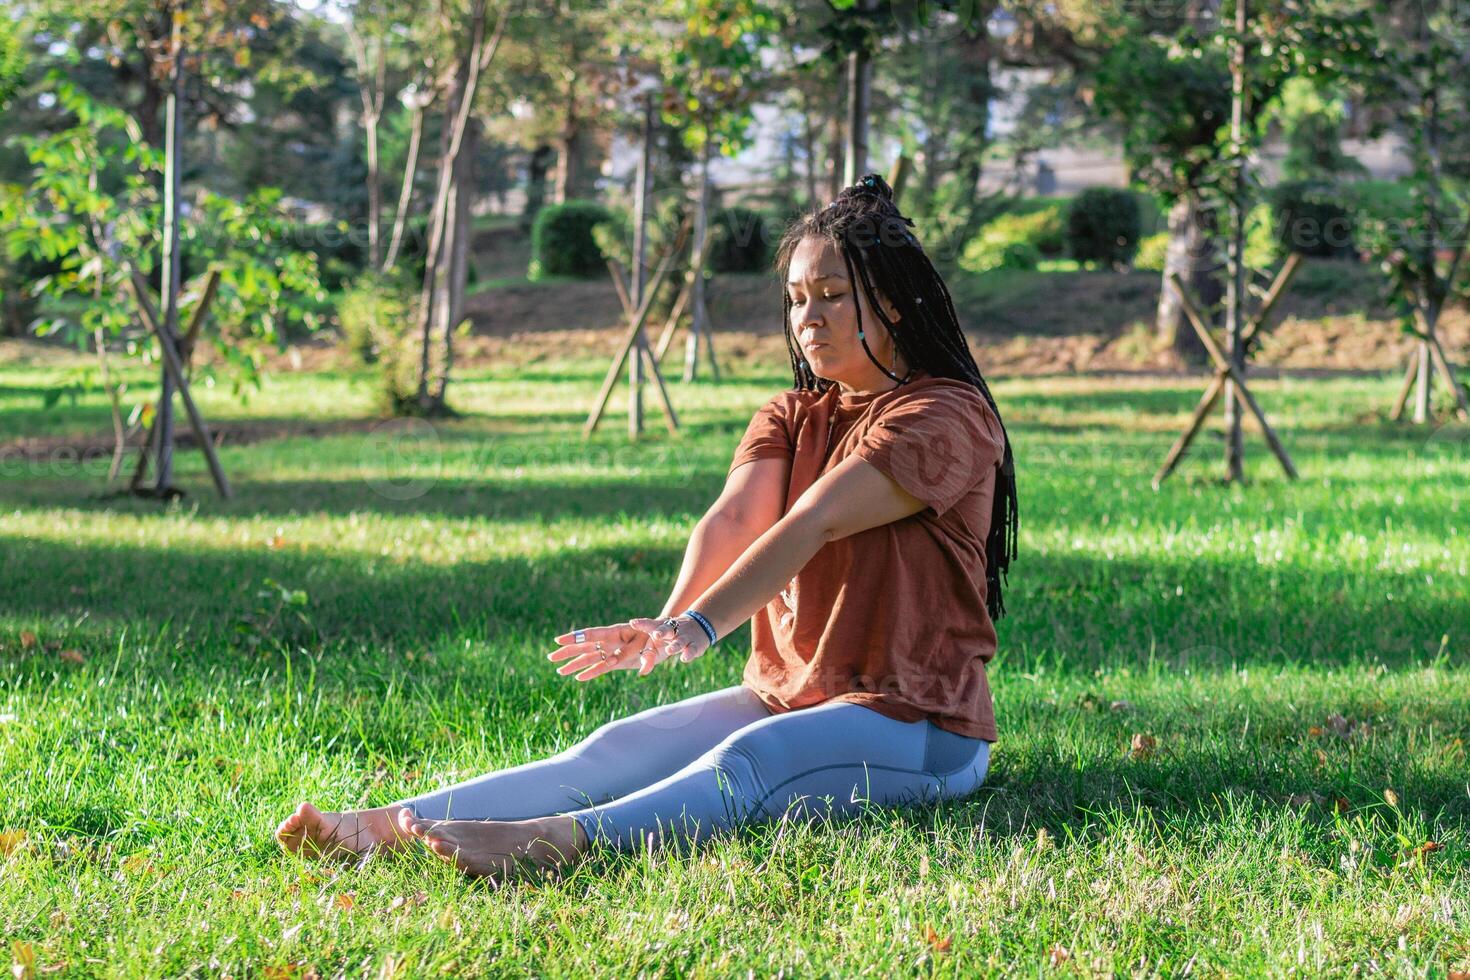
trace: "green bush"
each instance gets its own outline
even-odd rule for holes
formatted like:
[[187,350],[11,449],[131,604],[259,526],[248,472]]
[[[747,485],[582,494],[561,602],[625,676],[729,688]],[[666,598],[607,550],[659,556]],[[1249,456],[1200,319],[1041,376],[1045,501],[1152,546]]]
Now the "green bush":
[[562,204],[543,207],[538,213],[532,227],[530,264],[527,277],[537,280],[550,276],[569,276],[588,278],[606,274],[606,260],[593,235],[593,226],[611,219],[612,213],[601,204],[586,200],[571,200]]
[[1356,258],[1354,217],[1342,194],[1330,184],[1318,180],[1283,181],[1268,192],[1279,255],[1289,251],[1297,251],[1307,256],[1342,259]]
[[1136,252],[1140,235],[1140,211],[1136,194],[1129,189],[1095,187],[1085,189],[1072,200],[1066,215],[1066,235],[1068,254],[1080,262],[1095,262],[1113,269],[1126,267]]
[[404,285],[365,272],[347,284],[340,296],[337,307],[337,317],[347,348],[364,364],[376,364],[398,336],[405,332],[413,297]]
[[1267,270],[1277,265],[1286,255],[1278,233],[1279,223],[1274,207],[1267,201],[1261,201],[1253,205],[1246,217],[1245,264],[1250,269]]
[[999,268],[1032,270],[1037,268],[1043,258],[1039,250],[1029,242],[1021,241],[1007,244],[1001,251]]
[[338,301],[337,318],[346,346],[363,364],[373,366],[377,376],[376,404],[379,410],[394,415],[410,414],[416,409],[418,297],[416,289],[404,278],[387,278],[363,272],[347,284]]
[[1133,269],[1162,272],[1165,266],[1168,245],[1170,237],[1168,231],[1161,231],[1141,239],[1132,263]]
[[710,216],[712,234],[709,269],[714,272],[729,272],[740,273],[765,271],[769,264],[773,247],[768,219],[763,212],[739,205],[732,205],[713,211]]
[[1043,258],[1060,256],[1065,250],[1065,242],[1061,203],[1055,202],[1033,210],[1009,212],[999,216],[987,223],[976,237],[967,243],[959,263],[961,267],[973,272],[984,272],[1000,268],[1034,268]]

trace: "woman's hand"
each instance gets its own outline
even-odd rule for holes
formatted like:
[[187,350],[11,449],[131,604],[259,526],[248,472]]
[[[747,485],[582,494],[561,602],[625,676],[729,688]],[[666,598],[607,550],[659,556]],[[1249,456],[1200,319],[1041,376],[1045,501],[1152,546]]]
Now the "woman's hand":
[[[645,654],[652,655],[654,651],[649,644],[646,631],[635,629],[629,622],[601,627],[589,627],[563,634],[554,638],[561,646],[547,656],[552,662],[565,661],[556,671],[561,675],[576,674],[579,681],[586,681],[613,670],[640,669],[640,677],[645,673]],[[585,637],[580,642],[576,637],[578,631]]]
[[[558,635],[555,639],[561,646],[547,656],[554,662],[564,662],[557,670],[561,675],[576,674],[579,681],[586,681],[613,670],[637,669],[640,677],[645,676],[659,663],[675,655],[688,662],[703,654],[709,645],[707,635],[692,618],[677,617],[671,627],[662,619],[637,618],[625,623],[602,627],[591,627]],[[576,632],[582,632],[583,640],[577,641]]]
[[681,662],[688,663],[703,655],[711,646],[708,635],[700,624],[691,616],[680,616],[660,619],[633,618],[629,625],[645,632],[654,648],[663,648],[668,656],[678,656]]

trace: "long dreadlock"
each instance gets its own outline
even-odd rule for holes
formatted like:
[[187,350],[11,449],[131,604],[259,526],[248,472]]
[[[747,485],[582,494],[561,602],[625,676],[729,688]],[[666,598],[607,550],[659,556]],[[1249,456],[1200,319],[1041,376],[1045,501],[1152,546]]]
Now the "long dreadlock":
[[[949,291],[912,231],[913,221],[899,212],[891,189],[880,175],[870,173],[840,192],[827,207],[801,215],[788,227],[776,252],[776,267],[784,285],[794,250],[804,238],[829,240],[844,259],[851,282],[860,284],[871,306],[911,370],[908,376],[899,379],[880,363],[867,344],[858,307],[858,337],[870,360],[900,385],[908,383],[917,367],[934,376],[964,381],[978,389],[999,421],[1001,415],[960,328]],[[1002,421],[1004,447],[985,550],[988,612],[994,620],[1003,616],[1002,583],[1015,556],[1018,521],[1014,460],[1010,440]],[[817,377],[793,340],[791,325],[792,299],[783,285],[783,323],[796,389],[826,392],[835,382]],[[896,306],[901,319],[890,322],[875,294],[875,287]]]

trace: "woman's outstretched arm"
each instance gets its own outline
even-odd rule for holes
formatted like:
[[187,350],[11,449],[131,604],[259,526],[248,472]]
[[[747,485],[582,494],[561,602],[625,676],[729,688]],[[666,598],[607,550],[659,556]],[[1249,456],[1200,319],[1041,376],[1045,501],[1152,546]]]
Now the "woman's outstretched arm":
[[719,637],[728,634],[760,610],[828,542],[913,515],[928,506],[862,457],[850,456],[815,482],[775,524],[760,534],[710,587],[699,594],[690,605],[711,621]]
[[777,522],[783,514],[791,464],[787,458],[764,457],[742,464],[732,471],[720,496],[696,525],[685,551],[683,564],[670,595],[660,614],[660,618],[680,614],[730,567],[758,537]]

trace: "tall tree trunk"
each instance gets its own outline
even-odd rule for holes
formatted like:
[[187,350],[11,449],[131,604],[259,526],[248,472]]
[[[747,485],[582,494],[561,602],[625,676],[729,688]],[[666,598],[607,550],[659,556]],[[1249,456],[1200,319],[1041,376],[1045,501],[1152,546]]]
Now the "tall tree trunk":
[[450,225],[447,236],[449,272],[446,293],[446,313],[441,322],[442,365],[433,402],[442,407],[446,404],[449,378],[453,363],[453,342],[455,331],[464,317],[465,297],[472,230],[471,204],[474,190],[475,158],[479,143],[480,125],[478,120],[470,118],[456,159],[450,211]]
[[375,113],[365,113],[363,122],[366,132],[367,153],[368,211],[369,267],[377,270],[381,262],[381,214],[382,210],[379,149],[379,116]]
[[411,131],[403,177],[388,250],[381,267],[384,273],[391,272],[395,268],[407,221],[416,173],[423,126],[425,103],[416,99],[411,106]]
[[[1244,377],[1245,363],[1241,344],[1245,282],[1245,265],[1244,261],[1247,163],[1243,157],[1237,160],[1231,194],[1229,213],[1231,222],[1228,252],[1225,316],[1226,356],[1239,374]],[[1233,380],[1227,380],[1224,390],[1224,421],[1226,433],[1226,472],[1228,481],[1239,482],[1244,480],[1243,460],[1242,405],[1239,391]],[[1242,147],[1245,106],[1245,46],[1237,40],[1232,53],[1232,96],[1231,141],[1235,147]],[[1244,37],[1247,26],[1247,0],[1236,0],[1235,25],[1237,37]]]
[[547,187],[547,175],[556,161],[556,149],[548,144],[543,144],[536,147],[529,157],[527,171],[526,203],[519,222],[522,233],[528,233],[536,215],[545,203]]
[[146,55],[142,66],[129,72],[128,78],[139,81],[142,87],[142,93],[137,114],[140,129],[144,142],[153,147],[160,147],[164,141],[164,125],[162,121],[163,104],[166,97],[166,91],[154,81]]
[[420,411],[434,415],[446,407],[435,396],[443,387],[433,382],[432,356],[436,335],[453,328],[441,324],[455,311],[451,302],[451,238],[455,197],[455,179],[461,169],[458,165],[481,67],[486,15],[484,0],[477,0],[471,16],[471,41],[468,51],[461,56],[453,74],[448,97],[445,101],[445,121],[441,136],[442,151],[437,188],[430,224],[430,237],[420,307],[420,367],[416,396]]
[[[569,115],[565,127],[557,142],[558,159],[555,187],[556,203],[565,203],[569,200],[586,196],[589,190],[586,179],[589,130],[583,120],[573,115]],[[575,111],[574,105],[568,108],[569,113]]]
[[816,135],[811,104],[804,94],[802,102],[802,144],[805,157],[804,175],[808,202],[808,206],[815,206],[818,202],[817,147]]
[[711,370],[715,380],[719,381],[719,370],[715,358],[706,304],[705,271],[709,263],[708,251],[699,247],[704,240],[708,229],[711,193],[710,164],[712,148],[706,127],[706,137],[702,144],[694,214],[693,233],[694,251],[691,262],[690,313],[691,321],[686,343],[686,355],[682,381],[689,382],[695,379],[697,371],[699,346],[702,339],[710,359]]
[[1169,274],[1176,273],[1189,288],[1201,306],[1201,313],[1207,316],[1223,296],[1223,286],[1219,278],[1213,215],[1205,211],[1196,195],[1191,194],[1180,197],[1171,208],[1168,217],[1168,242],[1159,300],[1156,310],[1155,331],[1160,343],[1170,346],[1186,361],[1197,364],[1207,358],[1207,351],[1187,322],[1172,288],[1167,287]]
[[[871,58],[865,41],[847,55],[847,142],[843,182],[848,185],[855,183],[868,167],[869,108],[871,87]],[[873,11],[876,0],[859,0],[860,9],[865,13]]]
[[[179,23],[176,18],[172,38],[171,88],[165,106],[166,115],[162,274],[160,296],[163,307],[162,322],[157,326],[170,340],[178,337],[180,277],[181,267],[179,224],[180,214],[181,127],[184,89],[183,76],[184,51]],[[165,361],[161,358],[160,394],[155,424],[157,431],[157,448],[155,456],[155,491],[164,492],[171,486],[174,441],[173,408],[174,386]]]
[[381,261],[381,214],[382,210],[379,149],[379,125],[383,109],[386,89],[386,58],[383,38],[379,37],[374,51],[370,52],[366,41],[349,18],[346,27],[353,48],[357,70],[357,81],[362,108],[361,121],[366,137],[368,204],[369,267],[377,270]]
[[827,177],[829,199],[835,198],[844,186],[842,181],[844,173],[843,113],[840,106],[836,106],[829,117]]

